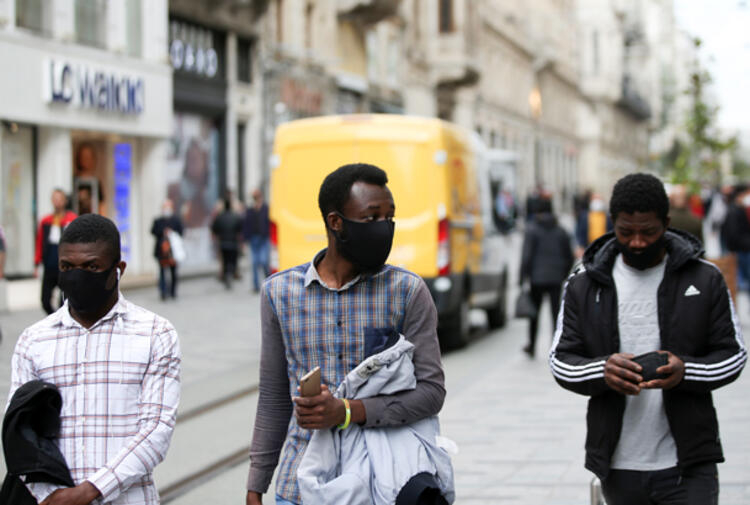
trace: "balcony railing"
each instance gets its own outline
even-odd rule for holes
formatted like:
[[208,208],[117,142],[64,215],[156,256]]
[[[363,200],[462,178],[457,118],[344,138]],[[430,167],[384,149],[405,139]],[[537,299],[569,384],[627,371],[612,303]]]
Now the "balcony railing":
[[400,0],[338,0],[337,10],[339,17],[350,19],[355,19],[365,24],[372,24],[397,14]]
[[617,103],[622,108],[637,120],[645,120],[650,118],[651,114],[651,108],[647,100],[643,98],[634,85],[631,76],[625,75],[622,80],[621,96]]

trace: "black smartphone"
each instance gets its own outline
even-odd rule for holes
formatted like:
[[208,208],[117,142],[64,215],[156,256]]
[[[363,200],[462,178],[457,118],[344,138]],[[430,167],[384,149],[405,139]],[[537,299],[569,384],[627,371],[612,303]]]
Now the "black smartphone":
[[637,363],[643,368],[640,374],[645,382],[658,379],[663,379],[669,376],[668,374],[658,373],[655,371],[660,367],[668,364],[668,354],[655,351],[636,356],[631,360]]

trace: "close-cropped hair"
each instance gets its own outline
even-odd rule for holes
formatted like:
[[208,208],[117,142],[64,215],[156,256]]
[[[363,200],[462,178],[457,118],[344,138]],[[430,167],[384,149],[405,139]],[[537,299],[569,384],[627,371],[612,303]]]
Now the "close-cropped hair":
[[106,243],[114,261],[119,262],[121,258],[120,234],[115,224],[108,218],[95,214],[85,214],[78,217],[69,224],[63,231],[60,241],[60,245],[67,243],[72,244],[81,243],[86,244],[91,243],[102,242]]
[[613,223],[621,212],[631,214],[635,212],[655,212],[658,218],[666,223],[669,211],[669,201],[663,184],[659,179],[652,175],[644,173],[634,173],[626,176],[617,181],[614,187],[610,201],[610,215]]
[[388,181],[386,172],[374,165],[363,163],[343,165],[325,178],[320,188],[318,199],[319,207],[324,220],[329,213],[334,212],[342,213],[344,206],[349,199],[352,186],[357,182],[363,182],[380,186],[385,186]]

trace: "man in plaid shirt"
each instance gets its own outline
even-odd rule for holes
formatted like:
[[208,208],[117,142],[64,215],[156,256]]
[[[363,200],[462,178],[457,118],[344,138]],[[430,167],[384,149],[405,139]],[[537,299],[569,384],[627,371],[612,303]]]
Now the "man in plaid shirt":
[[74,220],[63,232],[59,247],[60,285],[67,298],[65,304],[56,312],[25,330],[18,340],[12,360],[12,383],[9,398],[24,383],[36,379],[56,384],[62,395],[61,429],[58,444],[77,485],[70,489],[43,483],[27,483],[27,488],[41,505],[128,504],[150,505],[160,503],[152,477],[153,468],[165,458],[174,426],[180,393],[180,350],[176,331],[167,320],[129,302],[119,292],[119,280],[126,267],[120,256],[120,234],[111,220],[95,214],[87,214]]
[[[406,270],[385,264],[393,241],[395,204],[384,171],[372,165],[354,164],[341,167],[327,176],[320,189],[318,201],[328,236],[328,248],[322,251],[310,262],[274,275],[265,282],[261,294],[262,341],[258,406],[250,455],[251,462],[247,484],[246,505],[260,505],[278,463],[276,505],[301,504],[296,471],[314,430],[348,427],[351,422],[369,429],[406,425],[438,414],[445,398],[444,380],[437,334],[437,312],[428,288],[419,276]],[[403,334],[414,346],[413,361],[417,383],[415,389],[358,400],[342,400],[331,394],[349,372],[364,360],[372,346],[393,333]],[[318,396],[300,398],[297,388],[300,377],[317,365],[321,367],[322,391]]]

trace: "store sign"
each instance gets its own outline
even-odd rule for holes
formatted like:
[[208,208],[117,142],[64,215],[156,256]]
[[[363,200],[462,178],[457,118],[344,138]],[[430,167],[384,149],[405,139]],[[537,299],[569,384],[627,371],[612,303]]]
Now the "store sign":
[[130,260],[131,252],[131,209],[130,205],[132,170],[132,146],[128,143],[119,143],[114,145],[114,199],[115,221],[120,232],[121,240],[121,251],[122,259],[126,262]]
[[44,99],[49,103],[56,103],[125,114],[139,114],[143,112],[145,100],[144,78],[119,74],[115,72],[98,70],[83,64],[74,64],[64,61],[47,60],[44,64]]
[[219,69],[219,57],[214,45],[214,39],[213,32],[204,28],[173,19],[170,23],[170,59],[174,69],[196,74],[203,77],[210,78],[216,77]]

